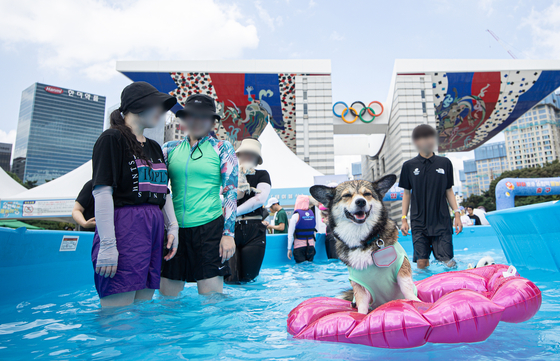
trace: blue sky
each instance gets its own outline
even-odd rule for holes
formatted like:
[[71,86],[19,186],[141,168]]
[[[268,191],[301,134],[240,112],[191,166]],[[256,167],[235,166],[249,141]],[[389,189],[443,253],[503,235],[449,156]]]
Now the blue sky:
[[0,107],[4,110],[0,122],[0,141],[14,141],[21,91],[36,81],[108,96],[107,106],[118,103],[121,89],[130,81],[113,69],[115,60],[157,60],[325,58],[332,59],[333,101],[386,100],[394,60],[398,58],[509,59],[508,53],[485,29],[492,29],[519,59],[560,59],[560,1],[526,1],[506,0],[464,1],[431,0],[423,1],[364,1],[278,0],[256,1],[130,0],[112,1],[90,0],[16,1],[0,0],[0,71],[2,82],[0,89]]

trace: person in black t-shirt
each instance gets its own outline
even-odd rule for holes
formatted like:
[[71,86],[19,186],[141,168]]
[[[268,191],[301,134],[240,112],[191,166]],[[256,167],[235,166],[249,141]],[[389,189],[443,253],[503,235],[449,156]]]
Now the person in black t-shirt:
[[469,218],[473,221],[473,225],[482,225],[480,218],[476,215],[474,213],[474,207],[472,206],[467,206],[467,213]]
[[72,217],[81,228],[82,231],[87,231],[94,232],[95,230],[94,198],[92,192],[92,180],[85,183],[76,200],[72,213]]
[[271,187],[271,182],[269,174],[266,170],[254,170],[256,166],[262,164],[261,145],[257,139],[245,139],[236,151],[239,163],[240,173],[245,170],[247,184],[243,185],[241,180],[238,189],[237,214],[235,232],[236,253],[230,260],[231,275],[225,282],[230,283],[249,282],[258,276],[264,257],[266,245],[266,227],[262,222],[262,207],[268,198]]
[[451,206],[455,213],[455,225],[457,235],[462,229],[460,214],[452,188],[453,184],[453,167],[451,161],[444,157],[436,156],[433,152],[436,145],[436,130],[425,123],[416,127],[412,133],[412,138],[416,147],[419,152],[418,156],[407,161],[403,164],[399,182],[399,186],[404,189],[402,205],[402,234],[407,236],[409,229],[407,215],[411,204],[411,221],[414,252],[413,261],[417,263],[417,267],[421,269],[429,266],[429,257],[432,252],[437,260],[444,262],[449,268],[456,265],[453,259],[452,224],[448,206]]
[[92,158],[93,171],[92,186],[95,205],[96,230],[93,243],[92,260],[95,270],[94,280],[102,307],[114,307],[127,305],[137,300],[151,299],[155,289],[159,288],[165,225],[168,236],[166,247],[169,251],[164,260],[170,260],[177,251],[178,227],[171,199],[168,195],[168,175],[161,148],[156,142],[143,136],[144,129],[156,126],[164,114],[176,104],[176,98],[159,91],[148,83],[136,82],[126,87],[121,94],[121,106],[110,115],[111,128],[102,133],[94,146]]

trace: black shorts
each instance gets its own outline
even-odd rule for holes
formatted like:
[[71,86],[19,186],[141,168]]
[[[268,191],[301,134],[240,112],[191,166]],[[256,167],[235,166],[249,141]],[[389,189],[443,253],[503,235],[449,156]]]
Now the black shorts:
[[296,263],[301,263],[305,261],[307,261],[312,262],[316,253],[316,250],[314,246],[311,246],[307,245],[309,246],[296,248],[293,251],[293,256]]
[[[219,247],[222,237],[224,222],[223,216],[221,216],[210,222],[200,226],[179,229],[179,240],[177,253],[171,260],[167,261],[163,260],[162,267],[162,276],[169,279],[190,282],[194,282],[219,276],[226,277],[230,275],[230,269],[227,261],[222,264],[219,252]],[[164,250],[165,255],[168,250]]]
[[422,231],[413,231],[412,233],[413,245],[414,249],[413,262],[417,262],[418,259],[429,259],[432,252],[433,252],[435,259],[439,261],[446,262],[452,259],[454,255],[453,251],[452,236],[452,232],[439,236],[427,236],[422,233]]

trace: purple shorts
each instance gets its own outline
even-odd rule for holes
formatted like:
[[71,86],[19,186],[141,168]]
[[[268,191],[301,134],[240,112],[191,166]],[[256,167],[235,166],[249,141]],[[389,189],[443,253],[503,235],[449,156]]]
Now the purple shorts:
[[[117,271],[114,278],[106,278],[94,273],[95,285],[100,298],[115,294],[146,289],[159,289],[162,258],[162,251],[164,235],[164,218],[159,206],[150,204],[141,204],[116,208],[114,214],[115,234],[117,242],[117,249],[119,253]],[[100,242],[99,236],[96,230],[94,237],[92,252],[92,259],[94,271]]]

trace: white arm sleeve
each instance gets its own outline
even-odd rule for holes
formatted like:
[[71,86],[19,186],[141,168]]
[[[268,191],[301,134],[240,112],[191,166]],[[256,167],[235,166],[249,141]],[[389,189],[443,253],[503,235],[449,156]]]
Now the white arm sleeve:
[[118,256],[119,254],[116,245],[116,241],[114,223],[114,217],[113,188],[110,186],[96,186],[92,193],[95,200],[95,215],[97,231],[100,239],[100,244],[97,259],[96,267],[111,266],[116,266],[118,263]]
[[237,208],[237,215],[243,215],[251,212],[263,206],[268,198],[269,192],[270,194],[271,185],[267,183],[258,183],[256,188],[262,192],[258,193],[239,206]]
[[289,222],[288,233],[288,250],[291,250],[293,245],[294,239],[294,234],[296,227],[296,225],[299,220],[299,215],[298,213],[294,213],[291,218]]
[[[166,202],[163,208],[163,211],[165,226],[167,230],[167,234],[170,235],[170,234],[174,236],[172,248],[178,248],[178,232],[179,228],[175,213],[172,198],[169,194],[166,197]],[[165,243],[165,244],[167,248],[167,243]]]

